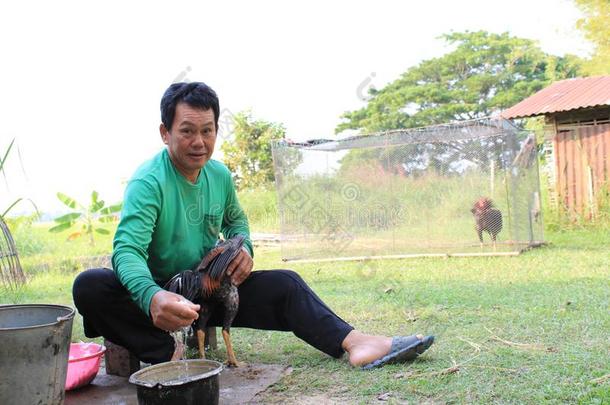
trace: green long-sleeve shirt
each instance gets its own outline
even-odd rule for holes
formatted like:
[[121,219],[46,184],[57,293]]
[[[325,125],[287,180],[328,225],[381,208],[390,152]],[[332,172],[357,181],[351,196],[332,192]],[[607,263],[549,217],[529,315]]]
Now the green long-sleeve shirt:
[[230,172],[223,163],[210,159],[202,169],[195,184],[191,183],[177,171],[170,159],[168,152],[164,150],[138,168],[126,187],[121,218],[114,238],[112,262],[118,278],[131,294],[132,299],[148,316],[153,295],[160,290],[162,285],[174,275],[181,271],[194,268],[217,241],[220,231],[226,239],[241,233],[247,237],[245,244],[251,255],[253,254],[247,219],[239,204]]

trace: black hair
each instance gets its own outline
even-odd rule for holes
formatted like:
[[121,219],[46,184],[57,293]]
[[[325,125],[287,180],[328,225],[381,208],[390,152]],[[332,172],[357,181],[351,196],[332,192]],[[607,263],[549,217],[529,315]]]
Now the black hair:
[[161,100],[161,120],[167,130],[171,130],[175,114],[177,104],[183,102],[192,107],[206,110],[211,108],[213,110],[216,128],[218,130],[219,110],[219,101],[215,91],[203,82],[182,82],[178,83],[174,83],[168,87]]

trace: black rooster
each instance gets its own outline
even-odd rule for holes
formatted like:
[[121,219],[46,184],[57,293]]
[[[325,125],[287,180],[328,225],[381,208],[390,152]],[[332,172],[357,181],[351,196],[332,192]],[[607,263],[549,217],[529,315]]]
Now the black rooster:
[[212,314],[220,304],[224,307],[224,315],[222,329],[223,338],[227,349],[227,365],[237,367],[238,365],[232,346],[230,338],[230,328],[238,310],[239,302],[238,290],[226,273],[227,267],[239,253],[245,240],[244,236],[240,235],[220,243],[207,254],[194,271],[187,270],[178,274],[168,281],[164,287],[167,290],[181,295],[196,304],[200,305],[199,317],[192,326],[196,332],[200,357],[205,358],[204,346],[206,325]]
[[501,211],[493,207],[493,203],[492,200],[486,197],[481,197],[475,202],[471,211],[473,213],[475,220],[475,228],[482,247],[483,243],[483,231],[486,231],[490,235],[494,248],[496,247],[496,239],[503,226],[503,220]]

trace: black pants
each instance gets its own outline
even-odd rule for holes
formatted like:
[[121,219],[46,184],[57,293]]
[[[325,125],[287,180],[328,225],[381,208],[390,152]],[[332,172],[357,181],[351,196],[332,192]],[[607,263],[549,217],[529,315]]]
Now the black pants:
[[[353,328],[334,313],[307,285],[297,273],[289,270],[254,271],[239,287],[240,305],[232,326],[267,330],[292,331],[295,335],[316,348],[334,357],[341,357],[344,351],[341,346],[342,341]],[[154,326],[150,317],[141,310],[131,299],[129,293],[119,281],[114,271],[107,269],[90,269],[78,275],[73,284],[73,296],[76,307],[83,318],[85,335],[90,338],[101,336],[126,348],[142,361],[154,364],[170,360],[174,350],[174,341],[170,334]],[[208,322],[208,326],[222,326],[222,311],[217,311]]]

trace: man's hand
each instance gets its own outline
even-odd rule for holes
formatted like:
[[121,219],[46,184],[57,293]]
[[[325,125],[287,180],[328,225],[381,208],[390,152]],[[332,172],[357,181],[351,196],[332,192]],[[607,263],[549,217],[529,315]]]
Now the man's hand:
[[235,258],[229,265],[227,269],[227,275],[231,276],[231,281],[238,287],[250,274],[253,268],[253,261],[246,249],[247,248],[242,248],[238,254]]
[[192,303],[180,295],[167,291],[163,290],[156,293],[151,300],[150,308],[150,312],[153,322],[156,327],[166,331],[175,331],[182,327],[190,326],[198,317],[198,313],[200,306]]

